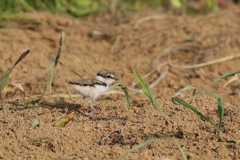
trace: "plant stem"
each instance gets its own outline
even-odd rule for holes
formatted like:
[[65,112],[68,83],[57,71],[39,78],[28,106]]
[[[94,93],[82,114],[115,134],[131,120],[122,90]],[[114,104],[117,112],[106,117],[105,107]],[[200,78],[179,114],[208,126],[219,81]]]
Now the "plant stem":
[[1,105],[3,109],[4,121],[6,124],[7,120],[7,116],[5,107],[4,102],[2,90],[0,93]]

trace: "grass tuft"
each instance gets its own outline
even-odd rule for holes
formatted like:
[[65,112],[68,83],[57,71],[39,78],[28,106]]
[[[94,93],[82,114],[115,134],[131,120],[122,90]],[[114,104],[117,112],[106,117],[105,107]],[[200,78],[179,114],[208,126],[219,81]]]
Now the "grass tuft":
[[51,58],[48,70],[46,81],[45,89],[43,95],[47,92],[45,91],[49,91],[51,95],[51,87],[53,82],[54,76],[53,78],[54,72],[59,62],[59,60],[61,56],[62,50],[62,46],[64,42],[65,34],[63,31],[61,34],[61,36],[59,44],[59,48],[57,54],[53,57]]
[[137,79],[141,89],[149,99],[153,105],[159,112],[164,119],[165,119],[167,123],[171,123],[170,122],[162,111],[158,106],[158,104],[155,98],[156,97],[154,97],[149,84],[148,82],[144,82],[143,80],[136,70],[133,70],[133,72]]
[[[222,123],[223,119],[224,111],[224,105],[221,96],[215,93],[206,93],[205,95],[213,96],[217,98],[218,102],[218,114],[219,122],[217,125],[209,119],[206,117],[194,107],[187,102],[185,102],[195,97],[197,97],[203,94],[204,91],[217,82],[221,81],[222,80],[227,77],[234,76],[234,77],[227,82],[223,87],[225,87],[225,86],[233,81],[238,80],[238,75],[240,72],[240,71],[233,71],[235,70],[240,68],[240,67],[238,67],[231,71],[216,79],[212,82],[206,86],[201,90],[195,94],[196,88],[190,86],[186,87],[175,94],[175,96],[171,99],[174,104],[178,104],[175,102],[177,102],[190,109],[196,113],[198,115],[210,123],[216,128],[217,132],[217,137],[219,141],[221,137],[220,136]],[[194,89],[193,96],[192,96],[183,100],[180,99],[176,96],[181,95],[182,90],[183,91],[187,90],[189,89]]]
[[[185,99],[186,101],[192,99],[192,98],[197,97],[203,94],[203,92],[213,85],[214,84],[228,77],[234,76],[239,73],[240,73],[240,71],[234,71],[236,72],[229,71],[231,72],[227,73],[220,77],[216,79],[212,82],[206,86],[201,90],[199,92],[195,93],[196,91],[196,89],[195,88],[191,88],[194,89],[194,94],[193,96],[186,99]],[[240,68],[240,67],[237,67],[239,68],[235,68],[238,69]]]
[[21,62],[23,58],[24,58],[29,54],[30,50],[30,49],[21,54],[17,61],[15,63],[11,69],[10,67],[10,70],[6,73],[4,77],[1,81],[0,91],[0,95],[1,105],[3,109],[4,118],[4,122],[7,122],[7,113],[8,113],[5,107],[4,102],[4,92],[3,94],[4,88],[5,88],[10,75],[13,70],[18,63]]
[[160,130],[159,130],[150,135],[143,143],[137,145],[129,150],[118,158],[118,160],[121,160],[125,158],[128,154],[144,147],[149,144],[159,140],[174,140],[174,141],[176,144],[184,160],[187,160],[187,158],[184,152],[181,147],[178,143],[175,137],[165,137],[157,138],[153,138],[155,134],[160,133],[158,132],[163,132],[164,129]]
[[126,155],[139,149],[151,143],[161,139],[169,139],[172,137],[165,137],[157,138],[153,139],[153,138],[155,134],[160,132],[164,130],[159,130],[149,136],[146,141],[132,148],[125,153],[117,159],[119,160],[123,160],[121,159],[125,158]]
[[194,107],[185,101],[180,99],[176,97],[174,97],[171,99],[174,104],[178,104],[175,102],[177,102],[190,109],[196,113],[198,115],[210,123],[216,128],[218,132],[220,132],[220,128],[213,122],[205,116],[199,111]]

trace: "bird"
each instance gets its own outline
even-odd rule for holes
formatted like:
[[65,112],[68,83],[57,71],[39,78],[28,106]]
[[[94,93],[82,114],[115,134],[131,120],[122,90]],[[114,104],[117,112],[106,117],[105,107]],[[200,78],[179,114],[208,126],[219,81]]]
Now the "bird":
[[[100,70],[96,75],[95,79],[85,79],[78,81],[70,81],[69,83],[72,87],[74,89],[81,95],[83,96],[82,99],[82,106],[86,115],[92,115],[92,119],[95,119],[94,112],[94,108],[93,104],[97,98],[104,94],[104,93],[108,91],[109,87],[114,81],[119,80],[119,79],[115,77],[111,71],[107,70]],[[87,97],[89,97],[91,101],[91,113],[87,113],[84,106],[84,99]]]

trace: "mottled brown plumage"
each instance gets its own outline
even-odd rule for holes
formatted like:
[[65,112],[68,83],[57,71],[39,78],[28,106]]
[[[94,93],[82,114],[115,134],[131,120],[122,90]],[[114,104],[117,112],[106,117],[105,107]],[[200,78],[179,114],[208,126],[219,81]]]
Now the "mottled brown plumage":
[[95,85],[98,85],[107,86],[107,84],[98,80],[94,79],[86,79],[82,80],[74,82],[69,82],[69,84],[82,86],[86,86],[95,87]]

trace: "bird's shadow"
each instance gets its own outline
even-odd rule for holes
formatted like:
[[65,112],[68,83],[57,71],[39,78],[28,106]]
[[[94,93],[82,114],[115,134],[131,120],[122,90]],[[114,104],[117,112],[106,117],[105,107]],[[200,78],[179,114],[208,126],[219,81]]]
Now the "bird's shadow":
[[77,110],[83,107],[79,104],[70,103],[63,100],[56,100],[53,102],[45,102],[47,101],[41,102],[40,106],[43,108],[47,108],[51,110],[56,108],[61,110],[59,111],[62,112],[60,111],[64,112],[67,110],[68,110],[68,112],[76,111]]
[[[85,114],[84,111],[83,106],[80,104],[70,103],[63,100],[56,100],[53,102],[45,102],[47,101],[41,102],[40,106],[44,108],[47,108],[51,110],[55,108],[60,109],[59,112],[64,113],[70,113],[74,111],[76,111],[76,115],[79,116],[89,117],[89,120],[98,121],[106,121],[118,119],[121,120],[126,120],[129,118],[125,117],[119,117],[118,115],[114,116],[110,116],[106,118],[107,117],[97,117],[94,119],[91,118],[91,114],[90,116]],[[85,121],[87,120],[82,120]],[[85,107],[87,107],[86,105]],[[95,112],[96,114],[96,111]]]

